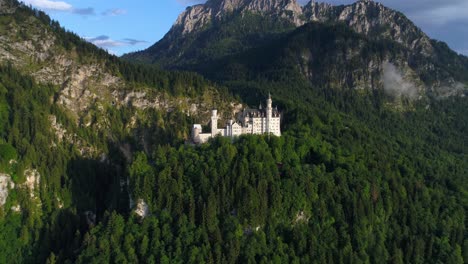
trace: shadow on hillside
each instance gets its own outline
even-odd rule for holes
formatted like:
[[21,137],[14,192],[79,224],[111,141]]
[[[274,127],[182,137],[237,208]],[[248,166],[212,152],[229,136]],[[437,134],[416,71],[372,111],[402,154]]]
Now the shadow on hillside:
[[98,221],[103,215],[105,211],[111,211],[115,210],[121,212],[126,212],[128,203],[123,197],[127,197],[125,190],[121,188],[121,182],[125,179],[124,172],[124,164],[112,162],[112,163],[107,160],[81,159],[71,160],[68,166],[67,170],[71,185],[70,189],[72,193],[72,201],[78,212],[82,215],[88,212],[95,214]]

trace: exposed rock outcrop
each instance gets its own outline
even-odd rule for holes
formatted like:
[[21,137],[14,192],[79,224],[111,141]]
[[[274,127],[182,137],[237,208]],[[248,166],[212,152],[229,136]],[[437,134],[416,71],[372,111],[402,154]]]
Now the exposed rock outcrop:
[[16,9],[17,8],[12,5],[10,0],[0,0],[0,15],[3,14],[11,14],[15,12]]
[[98,101],[102,101],[104,99],[110,99],[112,90],[124,86],[123,82],[117,77],[111,75],[102,70],[100,65],[94,64],[96,65],[84,65],[77,67],[63,84],[63,88],[58,99],[58,103],[61,104],[74,113],[81,113],[85,112]]
[[36,169],[28,169],[24,171],[24,176],[25,174],[26,179],[25,183],[21,185],[27,188],[31,198],[36,198],[36,193],[38,190],[40,182],[41,175],[39,173]]
[[[86,141],[79,137],[76,133],[72,133],[62,126],[62,124],[58,123],[55,115],[50,115],[49,118],[51,128],[55,135],[58,143],[65,142],[69,144],[74,145],[80,153],[82,157],[96,157],[100,154],[102,155],[96,147],[89,145]],[[56,147],[57,145],[54,139],[52,147]]]
[[138,199],[136,206],[135,213],[142,218],[144,218],[148,216],[149,214],[149,207],[146,202],[142,199]]
[[171,30],[183,34],[187,34],[201,29],[208,24],[212,22],[234,13],[245,13],[247,12],[258,13],[277,16],[289,20],[297,26],[303,25],[305,22],[302,17],[303,10],[296,0],[210,0],[205,4],[192,6],[187,8],[186,11],[179,15],[179,16]]
[[15,186],[11,179],[10,175],[2,173],[0,173],[0,206],[6,205],[5,204],[8,197],[9,191],[11,189]]
[[[36,169],[26,169],[24,172],[25,182],[16,186],[13,182],[9,174],[0,173],[0,206],[4,205],[7,199],[10,190],[16,187],[17,188],[25,189],[29,194],[32,201],[41,203],[37,195],[40,182],[41,175],[39,173]],[[21,212],[21,205],[14,205],[11,209],[16,212]]]
[[428,56],[434,51],[429,37],[425,34],[408,19],[402,14],[396,11],[386,7],[380,3],[366,0],[361,0],[353,4],[345,6],[335,6],[324,3],[319,3],[312,1],[303,7],[303,11],[306,21],[329,22],[335,23],[340,22],[344,23],[349,26],[357,32],[367,35],[371,35],[375,38],[381,38],[393,40],[412,50],[422,53]]
[[20,213],[22,209],[20,205],[14,205],[16,206],[12,206],[11,209],[13,212]]
[[309,223],[308,222],[310,218],[310,216],[306,215],[307,214],[303,211],[299,211],[296,215],[293,221],[293,224],[305,223]]

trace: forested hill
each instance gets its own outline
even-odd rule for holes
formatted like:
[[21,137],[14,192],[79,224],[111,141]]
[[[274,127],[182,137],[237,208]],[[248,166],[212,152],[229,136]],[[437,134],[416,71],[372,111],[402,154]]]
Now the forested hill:
[[[138,197],[146,213],[144,220],[136,214],[125,217],[116,213],[108,213],[103,220],[84,240],[77,263],[100,262],[200,263],[204,262],[223,263],[332,263],[465,263],[468,249],[466,232],[467,188],[466,177],[468,170],[466,143],[467,137],[466,100],[443,101],[426,110],[422,107],[416,111],[404,114],[379,110],[355,97],[354,103],[344,103],[343,107],[352,109],[359,105],[364,112],[344,114],[325,98],[318,95],[311,105],[309,113],[297,113],[293,123],[281,138],[252,136],[243,137],[233,143],[226,139],[219,138],[201,147],[160,147],[152,155],[138,154],[129,168],[133,197]],[[333,102],[341,102],[339,97],[327,98]]]
[[123,62],[66,30],[42,12],[23,5],[13,0],[1,0],[0,5],[0,226],[0,263],[43,263],[56,253],[59,262],[75,258],[84,236],[90,227],[101,221],[105,212],[114,210],[125,215],[132,209],[129,201],[127,164],[132,160],[134,151],[145,151],[150,154],[159,145],[180,145],[189,137],[191,125],[195,122],[206,122],[214,105],[229,116],[236,102],[226,91],[197,74],[186,72],[168,72],[151,66],[135,65]]
[[[144,65],[134,65],[107,54],[63,29],[43,13],[9,0],[0,0],[0,172],[0,263],[351,263],[468,263],[467,209],[468,141],[468,100],[462,96],[448,96],[443,100],[399,98],[401,107],[396,107],[385,92],[378,89],[362,90],[315,86],[292,66],[290,57],[277,55],[309,42],[309,36],[322,37],[330,43],[343,42],[371,49],[376,46],[385,56],[406,49],[401,43],[388,47],[344,26],[312,24],[288,32],[282,31],[270,42],[261,42],[266,48],[261,52],[241,51],[242,57],[216,58],[216,63],[239,65],[238,78],[230,80],[222,70],[206,68],[206,75],[226,85],[234,94],[197,74],[186,72],[170,72]],[[233,141],[218,137],[203,145],[195,147],[184,143],[194,122],[208,124],[209,110],[215,105],[228,119],[238,106],[238,101],[257,103],[265,98],[269,90],[282,113],[282,137],[244,136]],[[271,1],[275,3],[266,13],[280,6],[294,9],[289,1]],[[264,66],[264,57],[270,57],[284,67]],[[316,56],[322,48],[316,42],[309,51]],[[253,54],[259,55],[258,65],[247,59]],[[226,1],[211,0],[211,6]],[[276,70],[278,79],[270,78]],[[252,1],[230,1],[245,4]],[[327,68],[333,61],[322,64]]]

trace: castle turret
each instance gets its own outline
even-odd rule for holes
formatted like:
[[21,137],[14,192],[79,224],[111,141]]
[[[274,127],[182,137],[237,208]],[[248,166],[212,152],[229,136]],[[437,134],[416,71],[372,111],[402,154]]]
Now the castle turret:
[[267,100],[266,117],[266,132],[269,133],[270,133],[271,129],[271,125],[272,111],[272,102],[271,95],[270,92]]
[[199,144],[200,142],[200,135],[202,132],[202,126],[199,124],[194,124],[192,131],[192,139],[194,143]]
[[229,136],[232,137],[233,135],[233,127],[234,121],[231,119],[229,122]]
[[215,109],[212,110],[211,123],[211,133],[212,137],[216,136],[218,132],[218,130],[217,121],[218,121],[217,110]]

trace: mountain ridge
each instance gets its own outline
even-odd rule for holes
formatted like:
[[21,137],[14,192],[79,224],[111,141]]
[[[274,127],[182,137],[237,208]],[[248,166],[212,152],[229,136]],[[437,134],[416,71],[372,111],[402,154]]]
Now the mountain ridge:
[[[289,21],[297,27],[309,22],[343,22],[358,32],[368,35],[376,31],[375,27],[381,27],[385,24],[395,30],[395,32],[388,32],[388,38],[396,41],[410,48],[417,48],[423,51],[427,54],[431,52],[430,39],[417,27],[401,13],[390,9],[380,3],[370,0],[360,0],[352,4],[336,6],[326,3],[319,3],[311,1],[301,7],[296,0],[211,0],[204,4],[200,4],[188,7],[185,11],[181,13],[165,37],[173,37],[174,34],[179,34],[186,35],[200,30],[210,23],[213,23],[224,18],[228,18],[235,11],[238,13],[244,13],[249,12],[270,15]],[[403,31],[399,25],[401,23],[405,23],[408,25]],[[411,38],[407,35],[419,35],[424,34],[419,39],[415,37]],[[370,13],[374,14],[370,17],[365,16]],[[129,57],[132,53],[122,56]]]
[[[391,46],[401,46],[400,53],[393,65],[398,65],[403,75],[409,76],[413,83],[423,83],[426,87],[420,95],[431,94],[437,97],[445,97],[453,95],[463,95],[468,83],[468,58],[451,51],[446,44],[431,39],[402,13],[386,7],[380,3],[368,0],[361,0],[349,5],[334,6],[330,4],[311,1],[302,7],[294,0],[281,1],[269,0],[216,0],[187,8],[179,17],[169,32],[158,42],[146,50],[125,55],[124,59],[156,64],[164,68],[173,69],[183,69],[200,72],[208,66],[222,60],[229,60],[251,50],[277,41],[307,23],[320,23],[325,27],[329,24],[341,24],[370,40],[381,41]],[[383,76],[384,62],[391,58],[379,59],[378,74]],[[350,73],[341,71],[338,67],[333,70],[340,72],[339,79],[347,79]],[[321,39],[313,39],[301,49],[306,49]],[[379,50],[373,50],[374,56],[379,57]],[[346,51],[334,50],[336,56]],[[370,75],[363,78],[367,80],[376,79]],[[369,82],[365,87],[376,87]],[[315,60],[320,59],[321,54],[316,54]],[[307,73],[303,73],[304,78],[309,78]],[[356,83],[360,81],[356,79],[350,83]],[[350,64],[349,59],[342,62]],[[281,54],[270,54],[275,57]],[[354,53],[362,52],[354,49]],[[301,61],[295,66],[301,66]],[[369,67],[363,64],[359,67]]]

